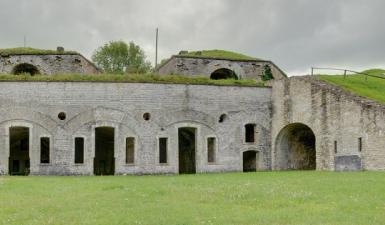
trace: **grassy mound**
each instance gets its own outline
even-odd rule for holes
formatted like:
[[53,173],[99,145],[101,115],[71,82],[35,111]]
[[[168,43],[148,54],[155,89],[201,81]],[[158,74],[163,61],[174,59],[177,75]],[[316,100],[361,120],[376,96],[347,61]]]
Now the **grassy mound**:
[[80,54],[74,51],[69,51],[59,52],[55,50],[49,50],[30,48],[24,48],[20,47],[22,48],[16,48],[0,49],[0,55],[4,56],[7,55],[67,55]]
[[341,75],[318,75],[319,79],[341,87],[346,90],[351,92],[359,96],[365,97],[385,104],[385,78],[385,70],[379,69],[373,69],[367,70],[362,72],[372,76],[367,76],[359,74],[360,75],[349,75],[345,77]]
[[163,76],[148,74],[130,74],[126,75],[106,74],[82,75],[84,74],[68,74],[46,75],[38,75],[32,76],[28,74],[18,75],[6,74],[0,75],[0,81],[59,81],[63,82],[65,81],[70,82],[74,81],[87,82],[85,81],[94,82],[117,82],[140,83],[153,83],[176,84],[208,85],[231,86],[242,86],[261,87],[266,85],[262,82],[258,82],[254,80],[236,80],[232,79],[222,80],[212,80],[208,78],[204,77],[190,77],[173,75]]
[[221,59],[240,60],[257,60],[257,58],[252,57],[242,54],[234,52],[222,50],[203,50],[201,51],[197,51],[185,52],[181,52],[183,53],[178,56],[194,57],[195,58],[214,58]]

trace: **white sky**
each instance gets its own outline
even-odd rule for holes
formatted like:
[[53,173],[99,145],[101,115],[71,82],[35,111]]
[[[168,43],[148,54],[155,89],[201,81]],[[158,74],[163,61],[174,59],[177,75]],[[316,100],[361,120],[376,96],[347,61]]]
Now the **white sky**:
[[34,48],[54,49],[58,46],[63,46],[68,50],[76,50],[89,58],[95,49],[106,42],[113,40],[133,41],[141,46],[145,51],[150,61],[154,62],[155,28],[159,26],[160,34],[159,59],[165,58],[182,50],[221,49],[230,50],[273,61],[290,75],[309,73],[311,66],[339,67],[360,70],[376,67],[385,68],[385,1],[379,0],[0,0],[0,16],[2,20],[0,32],[0,49],[23,46],[23,36],[27,35],[27,45]]

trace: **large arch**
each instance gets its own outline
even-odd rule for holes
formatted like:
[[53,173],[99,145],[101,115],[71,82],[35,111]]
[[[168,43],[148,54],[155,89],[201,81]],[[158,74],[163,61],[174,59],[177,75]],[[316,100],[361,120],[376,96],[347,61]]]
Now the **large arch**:
[[280,131],[276,139],[275,144],[275,165],[277,169],[284,170],[316,170],[316,139],[314,133],[311,128],[304,124],[300,123],[294,123],[286,126]]
[[226,68],[220,68],[211,73],[210,78],[211,79],[215,80],[226,79],[233,79],[238,80],[238,77],[234,71]]
[[29,74],[33,76],[33,75],[40,74],[40,73],[37,67],[31,64],[26,63],[22,63],[15,66],[12,71],[12,74],[18,75],[21,74]]

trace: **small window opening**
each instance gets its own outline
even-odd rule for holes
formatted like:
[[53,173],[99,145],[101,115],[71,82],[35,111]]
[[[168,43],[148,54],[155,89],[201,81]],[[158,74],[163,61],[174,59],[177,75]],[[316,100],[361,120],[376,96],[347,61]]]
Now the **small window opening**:
[[76,137],[75,140],[75,164],[83,164],[84,162],[84,138],[82,137]]
[[61,111],[58,115],[58,118],[61,120],[65,120],[66,118],[66,113],[62,112]]
[[208,162],[210,163],[214,163],[215,161],[215,154],[216,142],[216,138],[214,137],[209,137],[207,140],[207,144],[208,158]]
[[143,115],[143,119],[147,121],[150,120],[151,116],[150,113],[146,112],[148,113],[144,113]]
[[245,127],[245,142],[250,143],[254,143],[255,141],[255,124],[246,124]]
[[40,163],[49,163],[50,157],[50,139],[47,137],[43,137],[41,138],[40,139]]
[[134,163],[135,147],[135,138],[133,137],[129,137],[127,138],[126,139],[126,163],[128,164],[132,164]]
[[362,152],[362,137],[358,138],[358,151],[361,152]]
[[221,123],[225,121],[227,117],[227,115],[226,114],[222,114],[221,116],[220,114],[219,121],[217,122]]
[[167,163],[167,146],[168,138],[159,138],[159,163]]
[[336,155],[338,151],[337,146],[337,141],[334,141],[334,151]]

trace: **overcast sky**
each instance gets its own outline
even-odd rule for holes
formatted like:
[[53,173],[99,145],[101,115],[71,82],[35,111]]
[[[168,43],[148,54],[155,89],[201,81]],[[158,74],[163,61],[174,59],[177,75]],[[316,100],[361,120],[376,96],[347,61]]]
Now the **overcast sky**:
[[252,56],[271,60],[289,74],[294,75],[308,73],[311,66],[324,66],[348,68],[358,70],[376,67],[385,68],[385,1],[381,0],[0,0],[0,16],[1,20],[0,39],[0,48],[23,46],[23,36],[27,35],[27,45],[34,48],[54,49],[58,46],[62,46],[69,50],[76,50],[89,58],[97,47],[111,40],[133,41],[141,46],[145,51],[149,60],[154,61],[155,43],[155,28],[159,26],[160,34],[159,59],[165,58],[182,50],[221,49],[239,52]]

